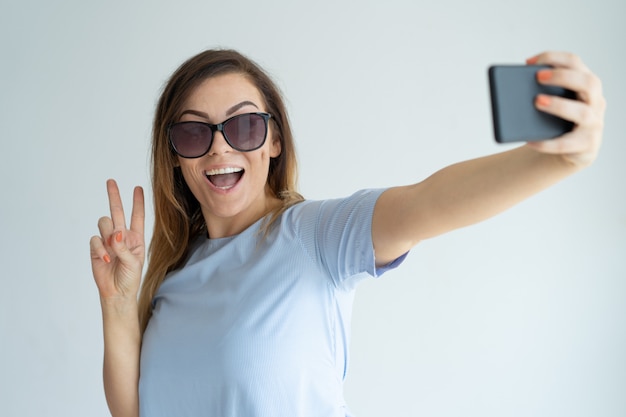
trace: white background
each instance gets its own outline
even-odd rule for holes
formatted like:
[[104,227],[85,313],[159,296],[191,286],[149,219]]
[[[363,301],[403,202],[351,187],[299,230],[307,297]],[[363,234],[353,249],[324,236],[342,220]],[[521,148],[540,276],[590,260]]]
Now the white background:
[[412,183],[453,162],[503,150],[492,138],[486,71],[492,63],[517,63],[547,48],[576,51],[602,77],[608,104],[604,148],[595,165],[494,219],[420,244],[400,269],[362,285],[355,302],[351,369],[346,384],[346,397],[356,416],[626,416],[626,139],[623,126],[626,109],[626,4],[623,0],[439,1],[220,1],[134,2],[1,0],[0,7],[0,124],[1,150],[0,416],[107,416],[101,380],[102,335],[98,296],[90,271],[88,243],[100,216],[107,214],[105,179],[117,178],[128,205],[134,184],[149,186],[148,147],[153,109],[164,81],[182,61],[208,47],[233,47],[252,57],[271,73],[285,93],[298,144],[302,194],[311,199],[345,196],[358,189]]

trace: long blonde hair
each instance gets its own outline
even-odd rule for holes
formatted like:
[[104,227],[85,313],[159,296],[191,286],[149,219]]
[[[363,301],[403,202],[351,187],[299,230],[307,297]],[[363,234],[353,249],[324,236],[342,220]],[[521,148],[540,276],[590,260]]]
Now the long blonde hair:
[[236,51],[219,49],[205,51],[184,62],[173,74],[165,86],[157,105],[153,125],[151,163],[155,220],[152,239],[149,249],[148,265],[139,297],[139,317],[142,333],[146,328],[152,312],[152,301],[159,287],[169,272],[181,267],[188,255],[190,245],[200,234],[207,234],[206,225],[198,202],[193,195],[184,180],[168,141],[167,132],[168,126],[176,121],[188,96],[200,83],[208,78],[229,73],[243,74],[256,86],[264,100],[267,112],[272,114],[273,132],[280,141],[281,153],[277,158],[271,158],[267,183],[273,194],[283,201],[283,205],[270,216],[267,227],[288,207],[303,200],[302,196],[297,192],[297,164],[293,138],[284,103],[278,88],[264,71],[254,62]]

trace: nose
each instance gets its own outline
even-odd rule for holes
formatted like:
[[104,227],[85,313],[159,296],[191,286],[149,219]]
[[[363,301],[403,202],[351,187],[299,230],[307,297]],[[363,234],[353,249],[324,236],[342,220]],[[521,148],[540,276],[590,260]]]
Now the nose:
[[211,146],[208,152],[209,155],[217,155],[230,152],[234,149],[228,144],[222,132],[216,130],[213,134],[213,138]]

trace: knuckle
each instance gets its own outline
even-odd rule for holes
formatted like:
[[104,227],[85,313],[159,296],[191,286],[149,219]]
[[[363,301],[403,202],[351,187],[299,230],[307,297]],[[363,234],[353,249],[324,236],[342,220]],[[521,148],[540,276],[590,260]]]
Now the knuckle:
[[570,65],[574,67],[576,67],[581,66],[582,62],[579,56],[571,52],[565,52],[564,54],[566,62]]
[[606,109],[607,106],[607,102],[605,97],[601,97],[600,103],[599,105],[602,113],[604,113]]
[[598,77],[591,73],[585,73],[584,75],[583,84],[584,88],[585,88],[590,92],[601,92],[602,90],[601,82],[599,78]]
[[596,75],[592,73],[591,75],[590,73],[590,86],[595,90],[599,92],[602,92],[603,88],[601,79]]
[[587,126],[597,125],[598,119],[595,113],[590,106],[585,106],[581,108],[579,116],[579,124]]
[[603,91],[603,83],[601,79],[596,75],[594,74],[593,76],[595,81],[595,85],[599,92],[602,93]]

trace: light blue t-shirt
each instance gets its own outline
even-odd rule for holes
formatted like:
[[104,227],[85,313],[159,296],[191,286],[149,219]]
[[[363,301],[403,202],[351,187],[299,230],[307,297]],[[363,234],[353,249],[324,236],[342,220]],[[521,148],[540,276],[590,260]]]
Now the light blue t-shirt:
[[351,315],[355,285],[366,277],[376,276],[400,263],[401,258],[384,268],[376,269],[371,234],[371,224],[374,205],[383,190],[365,190],[344,199],[302,202],[286,210],[265,237],[260,220],[238,235],[219,239],[198,239],[184,267],[169,274],[153,299],[153,313],[143,338],[139,389],[141,417],[217,416],[222,417],[299,417],[344,417],[349,415],[343,396],[343,382],[346,375]]

